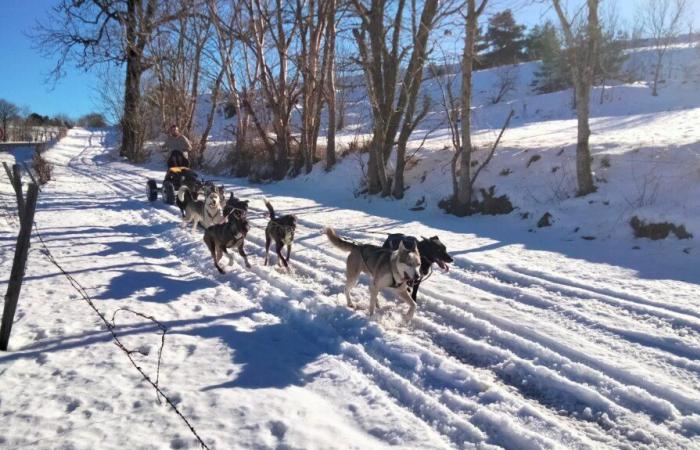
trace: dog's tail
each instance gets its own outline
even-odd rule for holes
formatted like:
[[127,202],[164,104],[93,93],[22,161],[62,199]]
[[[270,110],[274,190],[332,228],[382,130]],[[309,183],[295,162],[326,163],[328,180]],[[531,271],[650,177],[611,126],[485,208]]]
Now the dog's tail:
[[182,203],[184,203],[187,201],[191,200],[191,194],[189,188],[186,186],[182,186],[178,189],[177,196],[178,200]]
[[357,244],[339,237],[336,233],[334,229],[330,227],[324,228],[324,232],[327,237],[333,245],[342,250],[347,251],[351,251],[358,246]]
[[266,198],[263,198],[264,202],[268,210],[270,215],[270,219],[275,219],[275,212],[272,205],[271,204]]

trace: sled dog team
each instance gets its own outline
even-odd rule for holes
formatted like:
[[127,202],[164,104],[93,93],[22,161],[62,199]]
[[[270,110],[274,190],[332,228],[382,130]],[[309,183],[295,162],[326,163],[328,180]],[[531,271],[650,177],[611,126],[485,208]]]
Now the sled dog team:
[[[346,279],[344,291],[348,307],[355,308],[350,291],[357,283],[362,272],[370,276],[369,292],[370,296],[369,314],[372,315],[378,306],[378,294],[381,289],[390,288],[398,298],[409,304],[405,319],[410,320],[415,312],[418,289],[422,281],[429,275],[434,264],[445,271],[449,270],[448,264],[453,262],[444,245],[437,236],[419,239],[401,234],[389,234],[382,246],[358,243],[339,237],[332,228],[324,228],[324,233],[334,246],[349,253],[346,264]],[[212,256],[216,269],[223,274],[225,270],[218,264],[224,253],[229,258],[229,265],[233,265],[233,256],[227,251],[234,248],[244,260],[246,267],[251,267],[244,249],[244,241],[251,228],[247,216],[249,201],[236,198],[231,192],[226,199],[223,186],[197,193],[192,193],[186,185],[178,190],[176,203],[183,217],[181,227],[191,223],[193,233],[200,223],[205,229],[203,239]],[[270,202],[263,199],[270,215],[265,231],[265,256],[264,265],[268,265],[270,245],[274,242],[277,262],[290,271],[289,261],[297,224],[296,215],[278,216]],[[282,254],[286,246],[286,256]]]

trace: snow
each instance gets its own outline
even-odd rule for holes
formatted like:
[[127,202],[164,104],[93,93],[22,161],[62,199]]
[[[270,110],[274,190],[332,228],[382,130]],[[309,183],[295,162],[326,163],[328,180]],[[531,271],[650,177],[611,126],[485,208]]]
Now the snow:
[[[118,158],[114,132],[74,129],[45,155],[55,165],[54,180],[41,189],[36,217],[37,226],[53,256],[82,284],[107,318],[123,307],[154,317],[167,327],[159,384],[211,448],[416,448],[655,448],[680,449],[700,447],[700,278],[697,241],[671,238],[656,242],[635,239],[626,223],[632,215],[680,222],[699,237],[700,91],[695,80],[670,78],[656,99],[642,82],[608,87],[611,100],[593,106],[593,153],[599,191],[582,199],[573,197],[573,145],[576,128],[566,92],[534,97],[523,86],[505,102],[528,102],[527,118],[520,112],[479,185],[507,194],[519,209],[507,216],[458,218],[443,214],[435,204],[449,192],[445,164],[451,153],[441,148],[449,138],[443,128],[434,132],[409,173],[407,197],[399,201],[353,195],[361,169],[356,155],[346,156],[330,174],[317,165],[310,175],[263,185],[217,175],[217,180],[250,202],[251,229],[246,245],[253,267],[245,270],[239,258],[219,276],[198,232],[180,229],[177,208],[145,201],[145,180],[164,176],[159,160],[137,167]],[[197,448],[197,442],[182,421],[139,375],[94,313],[46,256],[34,237],[8,353],[1,354],[0,447],[9,448]],[[327,225],[357,241],[380,243],[388,231],[440,237],[456,260],[448,273],[437,271],[421,286],[421,301],[411,324],[401,322],[405,306],[385,293],[376,317],[367,318],[367,278],[363,276],[354,292],[362,309],[348,310],[343,295],[345,254],[330,245],[320,231]],[[291,259],[294,273],[262,265],[267,216],[262,197],[270,198],[279,214],[294,213],[300,219]],[[114,330],[146,373],[155,377],[160,335],[152,322],[121,312]],[[17,229],[11,186],[0,182],[0,271],[9,274]],[[490,105],[486,91],[475,108],[479,142],[489,143],[509,104]],[[686,74],[694,49],[681,46],[672,53],[674,60],[689,62],[672,73]],[[534,224],[546,210],[554,216],[554,226],[540,230]],[[27,159],[31,154],[2,152],[0,160]],[[480,73],[474,78],[487,90],[494,75]],[[643,186],[655,185],[653,198],[639,199]],[[424,211],[408,210],[423,196],[427,205]],[[531,65],[518,68],[526,81]],[[525,167],[534,154],[541,158]]]

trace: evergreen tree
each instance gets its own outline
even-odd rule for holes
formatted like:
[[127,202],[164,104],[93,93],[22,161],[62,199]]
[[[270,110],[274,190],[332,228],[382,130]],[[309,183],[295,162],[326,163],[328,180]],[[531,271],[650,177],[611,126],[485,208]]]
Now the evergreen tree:
[[525,39],[525,56],[526,60],[538,60],[543,58],[546,51],[551,42],[555,41],[557,32],[555,27],[552,22],[549,20],[542,25],[536,25],[529,31]]
[[487,39],[481,27],[478,27],[474,49],[476,56],[473,63],[475,70],[479,70],[484,69],[489,67],[488,55],[486,51],[490,48],[490,44]]
[[547,93],[565,89],[571,87],[571,78],[560,38],[554,25],[549,21],[542,26],[535,26],[528,35],[527,40],[527,55],[528,59],[541,59],[542,63],[540,68],[535,73],[535,79],[532,84],[535,89],[538,93]]
[[600,84],[605,82],[605,80],[618,79],[622,76],[622,67],[627,57],[625,50],[625,42],[627,38],[626,34],[620,33],[616,34],[612,31],[607,31],[602,33],[600,42],[599,59],[595,74],[595,83]]
[[[532,84],[537,93],[547,93],[566,89],[572,86],[570,67],[566,52],[562,47],[562,43],[554,25],[548,21],[542,26],[535,26],[527,36],[527,46],[526,55],[529,60],[541,59],[542,63],[539,69],[535,73],[535,79]],[[607,80],[620,78],[623,64],[627,57],[624,51],[625,36],[609,30],[602,33],[599,37],[598,61],[594,70],[594,84],[600,84]]]
[[511,10],[505,10],[491,17],[488,22],[487,30],[483,37],[483,43],[485,43],[489,51],[483,56],[483,65],[490,67],[517,63],[524,60],[525,39],[524,34],[525,26],[516,24]]

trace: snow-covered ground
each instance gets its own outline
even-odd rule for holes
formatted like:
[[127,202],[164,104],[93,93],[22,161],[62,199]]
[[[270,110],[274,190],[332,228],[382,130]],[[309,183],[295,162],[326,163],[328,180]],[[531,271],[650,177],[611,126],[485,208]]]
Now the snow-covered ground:
[[[431,131],[407,172],[408,191],[402,201],[356,196],[364,155],[348,154],[331,173],[317,166],[310,175],[263,186],[218,176],[237,196],[251,200],[252,229],[247,244],[253,266],[249,271],[237,263],[219,276],[199,234],[180,229],[177,208],[144,201],[146,178],[163,178],[162,161],[136,167],[117,158],[114,133],[76,129],[45,154],[55,165],[54,180],[41,190],[36,218],[38,228],[55,259],[81,283],[108,320],[122,307],[154,317],[167,327],[159,383],[211,448],[345,449],[350,448],[700,448],[700,213],[700,71],[696,47],[678,46],[672,50],[659,97],[652,97],[647,85],[650,51],[636,50],[627,65],[640,82],[611,86],[592,95],[592,147],[597,193],[575,199],[574,150],[576,126],[568,91],[534,96],[529,85],[537,63],[519,65],[517,86],[500,104],[491,104],[497,69],[475,73],[474,116],[478,145],[488,147],[511,107],[517,115],[478,185],[508,195],[518,209],[506,216],[457,218],[444,214],[436,204],[450,193],[448,136],[440,110],[436,108],[413,138],[411,153]],[[100,319],[46,256],[35,235],[8,353],[0,354],[0,448],[198,448],[186,425],[167,405],[158,403],[154,392],[114,343]],[[344,254],[329,245],[320,232],[325,224],[358,241],[381,243],[388,232],[440,237],[456,260],[450,272],[436,273],[423,284],[416,316],[408,326],[400,320],[405,307],[389,297],[375,318],[344,307]],[[280,213],[295,213],[300,220],[292,256],[293,275],[262,265],[266,213],[261,197],[267,196]],[[148,376],[155,377],[161,336],[152,322],[122,311],[117,315],[115,331]],[[0,292],[6,289],[17,231],[12,190],[2,173],[0,195]],[[683,224],[696,239],[635,240],[628,222],[632,217]],[[347,127],[338,138],[344,144],[367,136],[367,102],[361,89],[350,92]],[[224,157],[227,123],[216,122],[209,159],[213,166]],[[0,153],[0,161],[31,159],[31,152]],[[537,228],[535,224],[545,211],[553,214],[553,227]],[[367,308],[367,278],[353,292]],[[435,80],[428,80],[425,91],[437,95]],[[424,210],[410,211],[419,201]]]
[[[700,445],[700,312],[698,260],[693,241],[684,242],[690,253],[679,252],[674,242],[641,242],[635,251],[627,241],[570,239],[562,233],[529,233],[517,216],[459,219],[429,211],[409,212],[403,203],[337,195],[349,182],[341,164],[336,175],[340,188],[320,186],[321,170],[310,177],[260,187],[229,179],[219,179],[239,196],[251,199],[252,228],[247,246],[253,266],[249,271],[237,263],[223,276],[216,273],[200,235],[179,228],[177,208],[145,202],[145,179],[162,176],[162,167],[137,167],[118,160],[111,134],[76,129],[46,154],[55,165],[55,180],[42,189],[35,221],[55,258],[82,284],[107,317],[123,306],[155,317],[168,328],[159,382],[211,448],[490,448],[692,448]],[[102,323],[34,243],[30,256],[9,352],[1,355],[0,444],[4,448],[197,448],[196,442],[182,421],[156,397],[102,327]],[[417,235],[439,235],[456,260],[451,272],[435,274],[423,284],[421,303],[410,326],[400,321],[404,306],[389,298],[375,318],[343,306],[344,255],[329,245],[320,233],[322,225],[332,225],[342,234],[361,241],[381,243],[386,232],[402,231]],[[261,264],[265,217],[262,195],[269,197],[280,213],[297,213],[300,223],[292,256],[294,275]],[[154,377],[160,336],[151,322],[125,314],[117,322],[116,331],[135,357],[147,373]],[[9,274],[16,227],[9,213],[13,198],[7,181],[2,181],[0,272]],[[354,292],[366,308],[368,296],[364,277]]]

